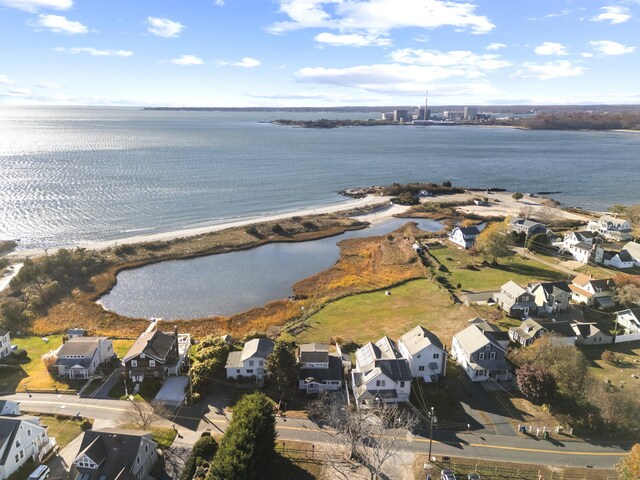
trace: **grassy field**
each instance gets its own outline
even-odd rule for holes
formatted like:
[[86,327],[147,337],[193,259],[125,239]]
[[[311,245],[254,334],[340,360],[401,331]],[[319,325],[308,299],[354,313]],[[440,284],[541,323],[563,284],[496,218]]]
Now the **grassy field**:
[[389,289],[391,295],[385,295],[385,291],[380,291],[351,296],[331,303],[308,319],[308,327],[294,338],[299,343],[317,341],[326,343],[329,339],[338,337],[344,342],[353,341],[359,343],[374,341],[385,335],[395,339],[419,323],[434,333],[446,344],[450,344],[453,334],[465,328],[467,320],[476,316],[502,317],[496,310],[478,306],[468,307],[458,304],[454,304],[449,295],[429,280],[419,279]]
[[[621,388],[629,395],[634,398],[640,398],[640,378],[633,378],[632,375],[640,376],[640,342],[629,342],[625,343],[602,346],[589,346],[581,349],[590,362],[590,371],[597,378],[603,381],[609,379],[611,384]],[[615,352],[621,360],[616,366],[601,360],[601,355],[604,350],[609,350]]]
[[79,382],[66,383],[55,379],[49,374],[41,360],[41,356],[51,350],[57,349],[62,343],[62,335],[52,335],[48,337],[48,343],[44,342],[41,337],[18,337],[12,338],[12,343],[27,351],[28,357],[27,362],[19,365],[20,369],[4,374],[0,378],[0,391],[4,392],[25,391],[25,387],[32,389],[62,389],[75,388],[83,384]]
[[[461,289],[478,292],[483,291],[497,290],[502,285],[510,280],[523,285],[537,281],[548,281],[567,280],[567,275],[538,262],[515,255],[499,260],[499,265],[490,267],[481,265],[482,258],[472,256],[469,252],[451,247],[433,248],[429,252],[449,271],[442,274],[455,286],[461,283]],[[470,265],[477,265],[475,270],[464,268]]]
[[278,478],[294,480],[311,480],[321,478],[322,470],[322,461],[318,454],[314,452],[309,443],[299,442],[286,442],[278,441],[276,447],[276,457],[272,466],[271,471],[273,478]]
[[131,339],[119,339],[117,340],[113,340],[113,344],[114,350],[120,360],[124,357],[135,341]]
[[57,443],[61,449],[68,445],[73,440],[79,436],[82,432],[80,425],[80,421],[75,419],[58,419],[53,416],[38,414],[41,419],[41,424],[48,427],[48,435],[51,437],[55,437]]

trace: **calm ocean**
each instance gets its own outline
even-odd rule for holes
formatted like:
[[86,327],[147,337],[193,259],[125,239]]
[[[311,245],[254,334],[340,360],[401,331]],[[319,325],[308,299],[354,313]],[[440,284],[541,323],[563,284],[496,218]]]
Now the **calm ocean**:
[[325,130],[290,128],[263,123],[278,118],[369,118],[378,114],[352,114],[144,111],[139,108],[37,107],[1,107],[0,112],[0,239],[21,239],[20,248],[37,248],[115,239],[211,224],[232,218],[245,217],[343,201],[335,192],[342,188],[395,182],[451,180],[456,185],[485,187],[493,186],[530,192],[563,191],[555,197],[566,204],[602,210],[615,203],[638,203],[639,133],[531,131],[469,127],[368,127]]

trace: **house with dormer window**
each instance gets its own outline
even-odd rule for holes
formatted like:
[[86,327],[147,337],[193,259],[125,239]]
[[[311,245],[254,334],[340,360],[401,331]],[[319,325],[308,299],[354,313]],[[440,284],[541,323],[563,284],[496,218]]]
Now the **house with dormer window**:
[[615,306],[614,297],[616,285],[612,279],[593,279],[586,275],[582,274],[575,277],[569,287],[572,292],[572,299],[577,303],[581,303],[590,306],[594,306],[602,308],[611,308]]
[[510,316],[516,318],[524,318],[537,313],[537,306],[534,297],[531,292],[511,280],[501,287],[500,292],[495,294],[493,298],[498,306]]
[[308,394],[318,393],[324,391],[335,391],[341,388],[343,381],[343,374],[342,353],[337,343],[335,352],[329,352],[329,345],[318,343],[301,344],[298,349],[298,361],[300,365],[298,384],[300,390],[304,391]]
[[59,376],[74,379],[87,379],[93,376],[98,367],[116,356],[113,346],[112,341],[104,337],[75,337],[66,341],[56,352],[57,358],[54,367],[57,371]]
[[455,227],[451,232],[449,236],[449,240],[453,243],[460,247],[464,249],[469,249],[474,245],[478,235],[482,232],[483,226],[472,226],[470,227]]
[[28,462],[41,463],[49,452],[55,447],[55,438],[48,437],[47,428],[41,425],[39,417],[25,416],[18,416],[14,417],[0,417],[0,479],[6,479]]
[[444,348],[442,343],[437,336],[420,325],[414,328],[400,337],[397,346],[402,356],[408,361],[412,377],[417,378],[421,378],[426,382],[436,381],[446,373],[446,359],[447,353]]
[[69,478],[80,480],[118,480],[122,479],[139,480],[145,479],[158,461],[158,444],[151,439],[151,433],[133,430],[113,429],[105,429],[103,430],[89,430],[84,432],[78,453],[72,463]]
[[229,352],[225,366],[226,370],[227,378],[237,379],[240,377],[254,377],[259,380],[263,379],[269,374],[265,368],[266,359],[274,351],[274,341],[264,338],[257,338],[248,341],[244,345],[242,351]]
[[593,232],[595,232],[610,240],[617,241],[626,241],[632,239],[632,228],[629,220],[624,219],[611,216],[612,215],[603,215],[596,221],[589,221],[588,228]]
[[476,324],[472,324],[454,336],[452,342],[451,355],[473,382],[492,380],[496,381],[512,379],[512,367],[507,361],[505,348],[494,338],[491,331],[484,330]]

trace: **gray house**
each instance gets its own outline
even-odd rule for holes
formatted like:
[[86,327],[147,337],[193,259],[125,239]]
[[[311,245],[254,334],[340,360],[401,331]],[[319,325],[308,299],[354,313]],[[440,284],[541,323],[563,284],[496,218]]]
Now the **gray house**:
[[505,358],[506,352],[502,345],[489,332],[483,331],[477,324],[473,324],[453,336],[451,352],[452,356],[473,382],[492,380],[496,381],[512,379],[512,368]]
[[514,218],[510,220],[509,231],[521,232],[528,236],[530,236],[539,233],[546,233],[546,228],[544,224],[523,218]]
[[59,375],[64,377],[84,379],[90,378],[98,367],[116,356],[111,341],[105,337],[74,337],[65,342],[57,351],[57,360],[54,366],[57,370]]
[[299,373],[299,389],[306,391],[307,394],[318,393],[322,391],[332,391],[339,390],[342,385],[343,375],[342,354],[338,345],[336,345],[336,351],[330,353],[328,345],[318,343],[300,344],[298,351],[298,360],[301,366]]
[[509,330],[509,337],[512,342],[522,346],[529,346],[537,339],[545,335],[551,335],[551,343],[558,345],[575,345],[577,337],[577,335],[573,329],[573,323],[568,321],[537,322],[536,320],[529,318],[524,321],[517,327],[511,327]]
[[567,282],[547,282],[530,285],[528,289],[533,296],[539,313],[545,313],[549,314],[557,312],[563,312],[568,308],[569,302],[572,296],[572,292]]
[[510,316],[523,319],[531,315],[536,315],[538,308],[533,295],[527,290],[512,281],[510,281],[501,286],[501,291],[494,295],[494,299],[498,306]]

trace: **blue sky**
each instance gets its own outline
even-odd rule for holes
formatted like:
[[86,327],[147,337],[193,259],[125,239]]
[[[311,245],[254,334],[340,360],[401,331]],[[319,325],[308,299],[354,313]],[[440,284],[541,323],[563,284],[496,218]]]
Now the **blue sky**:
[[427,88],[433,105],[470,104],[548,104],[639,103],[640,0],[478,0],[474,1],[434,0],[0,0],[0,104],[231,106],[415,105],[421,103]]

